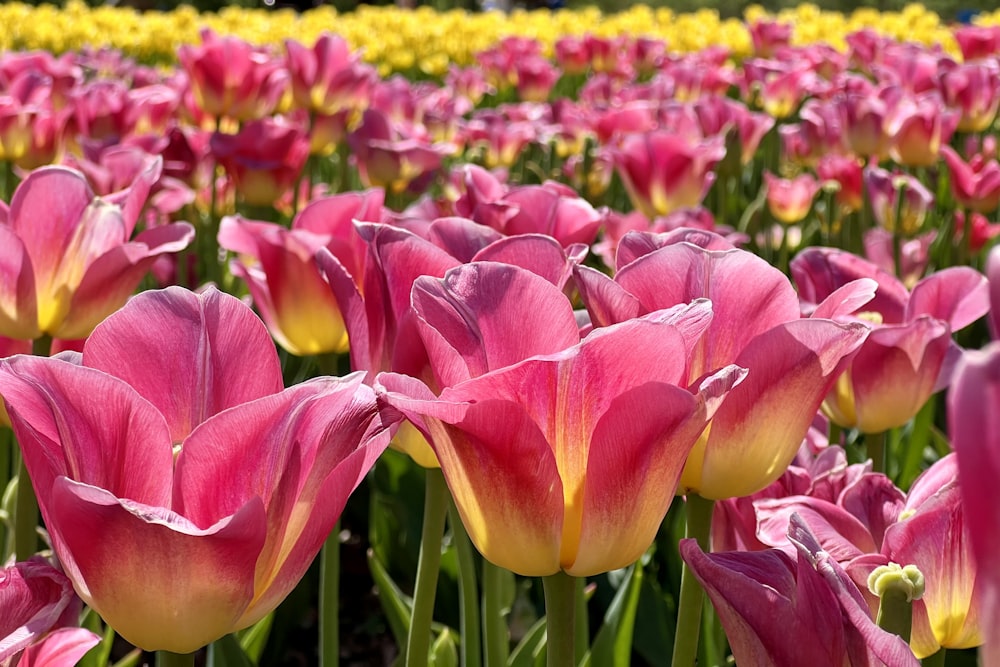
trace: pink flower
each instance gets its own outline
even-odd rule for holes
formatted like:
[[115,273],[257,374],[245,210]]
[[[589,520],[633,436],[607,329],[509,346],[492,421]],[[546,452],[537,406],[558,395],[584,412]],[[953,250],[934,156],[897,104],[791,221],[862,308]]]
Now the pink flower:
[[0,389],[24,455],[56,553],[80,596],[126,639],[143,649],[189,653],[227,633],[249,626],[275,608],[306,571],[354,490],[387,444],[388,427],[360,373],[342,379],[318,378],[282,391],[281,368],[266,330],[245,304],[213,289],[199,295],[178,288],[142,293],[95,329],[77,360],[18,356],[0,362]]
[[[68,339],[86,338],[95,325],[124,303],[158,256],[184,249],[193,238],[194,230],[188,223],[177,223],[143,231],[131,241],[132,233],[152,181],[141,177],[128,189],[105,198],[95,197],[81,172],[61,167],[46,167],[31,173],[16,189],[9,208],[0,205],[0,335],[22,339],[34,339],[44,335]],[[154,181],[160,167],[158,162],[150,175]]]
[[815,177],[807,173],[792,179],[780,178],[765,170],[764,175],[765,186],[767,190],[767,201],[769,210],[776,220],[785,224],[794,224],[805,219],[812,207],[813,201],[820,188],[820,184]]

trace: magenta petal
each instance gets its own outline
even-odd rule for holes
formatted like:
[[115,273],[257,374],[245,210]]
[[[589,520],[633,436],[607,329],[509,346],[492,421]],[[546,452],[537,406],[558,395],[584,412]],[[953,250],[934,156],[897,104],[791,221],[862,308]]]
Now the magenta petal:
[[554,239],[548,236],[531,234],[502,238],[484,248],[475,255],[473,261],[480,262],[487,261],[509,264],[524,268],[544,278],[561,290],[572,276],[574,266],[582,259],[568,257],[565,249]]
[[[269,335],[260,320],[238,299],[212,288],[200,295],[173,286],[161,291],[147,291],[136,297],[97,327],[85,345],[83,363],[121,378],[159,409],[169,424],[171,441],[179,443],[199,424],[215,414],[231,407],[280,391],[283,385],[280,365]],[[144,355],[132,354],[136,350],[144,350]]]
[[33,259],[36,276],[51,276],[63,260],[64,250],[74,236],[81,217],[94,198],[94,194],[83,175],[78,171],[63,167],[51,166],[38,169],[29,174],[18,186],[11,201],[8,222],[11,227],[22,240],[28,254]]
[[862,522],[872,537],[877,548],[881,550],[885,530],[897,521],[906,501],[905,495],[883,474],[865,474],[844,489],[837,503]]
[[[0,362],[0,390],[19,441],[47,523],[49,519],[48,491],[58,476],[67,476],[84,483],[107,489],[119,496],[152,505],[169,504],[173,462],[171,444],[166,424],[155,408],[121,380],[97,370],[83,367],[57,359],[19,356]],[[101,397],[100,401],[80,401],[81,397]]]
[[351,367],[355,370],[364,370],[369,371],[369,381],[380,368],[373,362],[382,357],[381,347],[385,341],[371,339],[365,304],[354,278],[340,260],[326,248],[320,248],[315,255],[316,264],[328,284],[339,307],[348,336]]
[[989,287],[986,277],[970,267],[950,267],[938,271],[921,280],[913,289],[906,310],[906,320],[910,321],[922,315],[928,315],[948,323],[952,331],[957,331],[971,324],[989,311]]
[[558,287],[528,270],[505,264],[476,262],[451,269],[442,280],[423,277],[414,282],[412,297],[418,327],[439,385],[443,387],[519,362],[531,356],[554,353],[579,343],[579,331],[570,302]]
[[873,299],[879,286],[875,280],[868,278],[861,278],[852,281],[836,289],[819,304],[811,314],[811,317],[818,318],[836,319],[850,316],[859,310]]
[[101,641],[101,637],[90,631],[83,628],[61,628],[51,633],[40,642],[30,647],[22,654],[18,663],[18,667],[73,667],[79,663],[83,656]]
[[0,618],[0,661],[6,661],[39,639],[47,632],[58,625],[75,598],[71,583],[65,575],[39,556],[30,560],[16,563],[0,571],[0,609],[4,610]]
[[707,250],[732,250],[735,246],[719,234],[704,230],[688,228],[682,228],[668,233],[659,233],[636,231],[628,232],[619,243],[616,256],[616,272],[640,258],[663,247],[682,242],[687,242]]
[[792,515],[798,515],[802,524],[815,534],[824,551],[840,562],[845,562],[861,555],[879,551],[864,523],[841,507],[833,503],[807,496],[792,496],[783,498],[761,500],[754,503],[758,524],[757,535],[761,542],[769,546],[781,549],[792,555],[795,547],[786,540]]
[[114,248],[96,259],[89,267],[72,298],[70,309],[60,327],[51,333],[56,337],[70,339],[87,337],[97,324],[124,304],[159,255],[178,252],[189,245],[194,236],[194,229],[189,223],[174,223],[150,229],[139,234],[134,241]]
[[1000,655],[1000,568],[995,567],[996,554],[1000,552],[1000,514],[996,509],[1000,504],[1000,431],[1000,351],[1000,345],[995,343],[981,351],[967,353],[957,372],[948,397],[948,419],[953,444],[958,460],[960,485],[966,522],[978,566],[978,575],[983,581],[981,605],[983,636],[989,655]]
[[332,528],[350,495],[388,444],[390,420],[377,412],[373,390],[363,384],[364,373],[359,372],[344,378],[319,378],[218,414],[203,423],[186,440],[177,461],[174,508],[198,524],[211,523],[258,497],[263,502],[267,515],[267,540],[257,561],[255,600],[236,627],[249,625],[273,609],[298,582]]
[[501,233],[492,228],[466,218],[458,217],[447,217],[434,220],[428,227],[425,235],[428,240],[445,251],[459,261],[464,263],[473,261],[477,253],[493,243],[505,238]]
[[645,312],[638,299],[612,279],[603,273],[590,267],[581,265],[574,267],[576,281],[583,301],[595,327],[602,327],[634,318]]
[[139,173],[128,187],[105,197],[106,200],[121,207],[123,220],[127,231],[126,237],[130,237],[136,225],[153,185],[159,180],[163,165],[163,156],[147,157],[144,163],[143,171]]
[[687,242],[665,247],[645,256],[624,267],[614,279],[650,311],[701,298],[710,298],[714,315],[712,324],[700,345],[693,373],[696,377],[733,361],[744,347],[756,336],[776,326],[800,318],[799,300],[787,278],[779,271],[755,255],[741,250],[708,251]]
[[[810,624],[801,612],[811,609],[820,614],[835,609],[836,599],[820,587],[809,601],[800,599],[796,571],[802,576],[802,567],[797,568],[786,554],[773,550],[754,552],[717,553],[705,554],[691,538],[680,541],[680,554],[709,596],[724,628],[737,663],[749,665],[839,665],[843,648],[842,630],[834,622],[820,628]],[[794,636],[796,641],[788,641],[789,636]]]
[[849,576],[831,555],[823,550],[817,541],[798,517],[793,515],[788,538],[794,542],[801,555],[807,558],[826,581],[838,600],[844,616],[849,664],[856,665],[879,665],[872,659],[872,655],[886,665],[897,667],[919,667],[919,663],[907,644],[897,635],[889,633],[878,627],[869,615],[869,609],[863,597]]
[[84,600],[127,640],[146,650],[165,650],[187,654],[231,631],[254,594],[253,570],[265,538],[265,511],[259,499],[252,499],[235,514],[203,528],[166,509],[117,498],[105,490],[60,477],[52,488],[49,504],[51,512],[48,522],[57,552]]

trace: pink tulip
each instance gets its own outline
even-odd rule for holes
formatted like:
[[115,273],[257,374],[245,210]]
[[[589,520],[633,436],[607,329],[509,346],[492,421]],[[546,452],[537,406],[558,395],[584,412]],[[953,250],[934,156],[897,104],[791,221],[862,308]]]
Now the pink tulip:
[[273,111],[287,88],[287,74],[278,61],[239,38],[230,36],[219,36],[209,29],[203,29],[201,33],[202,45],[182,45],[178,51],[178,60],[190,78],[190,84],[197,108],[217,122],[222,118],[244,121],[262,118]]
[[[865,187],[876,222],[887,231],[899,233],[907,237],[915,235],[921,228],[928,212],[933,207],[935,200],[934,195],[917,179],[911,175],[903,173],[891,173],[876,166],[870,166],[864,169]],[[902,196],[902,203],[897,202]]]
[[130,239],[150,183],[141,179],[129,190],[116,194],[123,207],[95,196],[81,173],[63,167],[48,167],[33,172],[16,189],[9,209],[0,204],[0,253],[3,278],[0,282],[0,334],[13,338],[34,339],[44,335],[69,339],[83,338],[105,317],[122,305],[158,256],[184,249],[193,237],[193,227],[183,222],[145,231]]
[[813,201],[821,186],[814,176],[807,173],[792,179],[780,178],[765,170],[764,177],[768,207],[773,217],[784,224],[794,224],[803,221],[811,210]]
[[[673,497],[685,456],[718,403],[743,376],[741,368],[726,367],[687,390],[687,359],[707,323],[711,308],[704,300],[596,331],[579,341],[577,324],[570,303],[555,286],[524,271],[496,265],[471,264],[446,275],[444,288],[454,296],[425,303],[422,339],[443,338],[444,342],[428,347],[438,378],[473,377],[444,388],[438,396],[420,380],[396,374],[381,374],[376,382],[385,400],[402,411],[430,440],[472,540],[486,558],[496,564],[528,576],[548,575],[563,570],[575,576],[587,576],[624,566],[636,560],[649,546]],[[519,320],[534,311],[547,313],[549,326],[528,329],[544,336],[543,348],[560,350],[520,360],[540,338],[509,335]],[[594,378],[601,378],[602,392],[593,391]],[[503,285],[515,286],[505,299]],[[488,372],[475,376],[487,363]]]
[[[16,563],[0,571],[0,608],[3,612],[0,622],[0,665],[28,665],[56,667],[71,667],[92,647],[100,641],[99,637],[88,630],[70,627],[77,625],[81,604],[66,576],[39,556],[28,561]],[[57,646],[66,652],[55,656]]]
[[994,67],[979,63],[958,66],[941,74],[940,88],[944,100],[949,107],[957,109],[960,113],[957,129],[963,132],[983,132],[988,129],[996,117],[1000,101],[1000,74]]
[[[711,299],[714,317],[692,359],[687,374],[689,382],[730,362],[749,369],[748,379],[735,389],[713,419],[712,425],[692,452],[681,479],[681,489],[714,499],[753,494],[779,477],[794,456],[820,404],[842,368],[868,333],[863,325],[844,326],[825,319],[801,320],[798,299],[787,278],[755,255],[735,248],[707,250],[684,241],[663,247],[647,243],[642,234],[630,234],[619,244],[617,273],[613,281],[595,270],[578,267],[577,282],[595,328],[601,327],[697,298]],[[714,234],[701,233],[707,242],[721,242],[717,248],[730,245]],[[870,298],[871,284],[861,282],[853,287]],[[832,309],[842,296],[838,295],[828,304]],[[632,244],[641,246],[638,252],[631,251]]]
[[862,166],[856,157],[846,156],[828,155],[821,158],[816,167],[817,175],[825,181],[831,181],[836,183],[838,187],[835,196],[837,202],[846,212],[858,211],[863,206],[863,173]]
[[794,25],[787,23],[783,23],[775,21],[758,20],[753,22],[748,26],[753,46],[754,56],[761,58],[771,58],[779,47],[790,45]]
[[949,169],[952,193],[959,204],[980,213],[989,214],[995,212],[1000,204],[1000,164],[994,159],[987,160],[982,156],[976,156],[967,164],[951,146],[944,146],[941,150]]
[[285,41],[287,67],[290,75],[293,100],[297,108],[321,115],[330,116],[346,111],[362,110],[368,106],[377,75],[373,68],[360,62],[360,54],[351,52],[347,43],[342,37],[324,32],[310,49],[291,39]]
[[889,154],[899,164],[905,166],[931,166],[938,161],[941,146],[949,142],[958,122],[958,113],[946,111],[939,95],[935,93],[916,96],[905,95],[891,106],[885,119],[885,131],[890,140]]
[[303,127],[280,118],[267,118],[246,123],[236,135],[217,133],[212,135],[210,144],[212,153],[231,178],[236,191],[247,204],[255,206],[272,206],[294,187],[309,156],[309,143]]
[[961,25],[955,29],[954,36],[962,53],[963,58],[966,62],[985,59],[1000,53],[1000,26]]
[[291,229],[272,223],[251,221],[238,217],[227,217],[222,220],[219,233],[219,246],[239,255],[230,266],[233,274],[246,282],[255,305],[275,340],[288,351],[299,356],[345,352],[348,348],[348,338],[342,308],[316,263],[315,254],[320,247],[329,249],[355,281],[363,279],[365,245],[353,228],[353,221],[379,222],[382,216],[382,191],[372,190],[364,193],[349,193],[313,200],[293,221]]
[[755,552],[703,553],[694,540],[681,540],[681,556],[701,583],[712,602],[728,637],[733,655],[739,664],[758,665],[831,665],[917,667],[919,663],[902,639],[879,628],[871,618],[867,604],[858,589],[840,565],[824,550],[806,525],[794,515],[788,536],[796,556],[794,561],[785,553],[775,550]]
[[81,597],[127,640],[144,649],[189,653],[223,635],[251,625],[276,607],[303,575],[335,523],[348,498],[388,443],[388,427],[360,373],[344,378],[319,378],[282,391],[281,368],[265,328],[244,304],[213,289],[199,295],[177,288],[141,294],[94,330],[78,364],[56,358],[16,357],[0,362],[0,393],[7,405],[56,553]]
[[415,136],[405,137],[395,129],[386,114],[374,108],[369,108],[363,114],[361,123],[348,137],[361,180],[368,187],[380,187],[389,192],[399,194],[408,189],[418,189],[429,182],[441,165],[444,155],[451,151],[449,146],[432,143],[426,139]]
[[990,241],[1000,235],[1000,223],[990,222],[988,218],[980,213],[971,211],[967,214],[963,211],[956,211],[954,215],[954,238],[956,243],[960,243],[965,231],[967,215],[972,217],[969,223],[969,248],[972,253],[977,253],[984,249]]
[[865,260],[844,251],[830,248],[810,248],[801,252],[791,263],[791,272],[804,303],[814,305],[851,281],[864,277],[876,280],[879,286],[873,301],[842,317],[860,319],[873,324],[873,331],[824,403],[824,410],[831,420],[844,427],[857,428],[866,433],[877,433],[903,425],[914,416],[934,392],[948,385],[952,345],[951,334],[975,321],[988,311],[987,282],[984,276],[969,267],[954,267],[937,272],[917,283],[911,294],[898,279]]
[[620,147],[612,151],[613,161],[634,206],[650,218],[667,214],[677,209],[697,206],[703,199],[715,177],[713,171],[715,164],[725,156],[725,149],[720,137],[694,142],[686,140],[671,132],[659,130],[647,133],[627,135]]

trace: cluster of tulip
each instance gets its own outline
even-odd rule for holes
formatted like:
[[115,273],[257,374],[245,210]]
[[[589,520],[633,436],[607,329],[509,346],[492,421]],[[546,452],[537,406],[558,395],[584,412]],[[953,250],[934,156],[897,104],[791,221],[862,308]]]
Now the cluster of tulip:
[[[988,339],[1000,331],[1000,250],[991,251],[1000,199],[996,125],[1000,101],[1000,28],[966,27],[953,33],[963,57],[862,31],[848,36],[846,53],[822,44],[792,46],[789,25],[761,20],[749,25],[754,55],[737,63],[723,47],[679,55],[654,38],[565,37],[549,59],[538,41],[512,37],[478,54],[475,68],[452,67],[443,84],[382,77],[339,37],[324,33],[311,47],[289,39],[281,52],[205,31],[168,72],[141,67],[114,51],[0,56],[0,394],[2,406],[0,550],[16,559],[0,576],[0,659],[23,665],[107,664],[116,633],[136,647],[122,665],[155,650],[162,665],[189,665],[207,644],[215,662],[258,660],[276,609],[320,558],[320,661],[336,665],[338,521],[351,496],[391,447],[425,478],[423,526],[412,600],[400,594],[376,556],[369,563],[407,664],[524,665],[629,664],[640,591],[656,590],[661,609],[677,605],[672,664],[791,665],[941,665],[948,651],[977,648],[986,665],[1000,664],[1000,570],[989,563],[1000,535],[1000,349]],[[513,575],[543,578],[545,618],[513,642],[501,590]],[[433,623],[446,522],[461,584],[460,633]],[[618,589],[592,645],[586,623],[590,580],[618,571]],[[644,589],[642,564],[655,556],[683,568],[678,587]],[[675,545],[669,524],[680,513],[689,538]],[[706,593],[725,632],[701,607]]]

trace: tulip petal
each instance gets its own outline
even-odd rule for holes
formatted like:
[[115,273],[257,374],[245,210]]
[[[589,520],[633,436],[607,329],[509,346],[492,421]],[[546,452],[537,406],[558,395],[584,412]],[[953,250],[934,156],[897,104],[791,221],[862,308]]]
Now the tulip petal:
[[983,643],[979,628],[977,588],[982,587],[977,581],[977,567],[973,557],[961,501],[961,492],[956,483],[950,483],[925,502],[913,516],[902,520],[886,532],[883,553],[888,553],[896,563],[916,565],[924,576],[926,587],[921,602],[925,609],[932,634],[928,643],[911,642],[911,647],[919,659],[935,653],[941,646],[951,649],[971,648]]
[[57,626],[75,599],[71,584],[65,575],[37,556],[30,560],[16,563],[0,571],[0,606],[4,611],[0,621],[0,661],[6,661],[40,639],[41,635]]
[[524,409],[512,402],[486,399],[473,405],[460,405],[438,399],[418,380],[394,374],[381,374],[377,380],[387,392],[382,394],[386,401],[412,420],[424,425],[464,524],[478,550],[491,562],[525,576],[545,576],[560,571],[560,541],[563,517],[563,489],[551,447]]
[[73,667],[78,664],[85,654],[92,648],[101,642],[101,637],[90,631],[83,628],[61,628],[51,633],[40,642],[27,648],[18,661],[18,667]]
[[581,265],[574,267],[575,278],[583,300],[594,326],[602,327],[635,318],[646,311],[639,302],[639,300],[607,275],[593,268]]
[[579,343],[579,331],[571,304],[559,288],[528,270],[505,264],[476,262],[451,269],[442,280],[423,276],[415,281],[412,294],[413,307],[418,317],[416,321],[421,338],[426,346],[432,369],[440,386],[450,386],[492,370],[512,365],[532,356],[555,353]]
[[478,253],[491,244],[505,238],[501,233],[492,228],[469,219],[460,217],[448,217],[435,219],[427,228],[425,235],[428,241],[444,250],[450,255],[459,261],[465,263],[473,261]]
[[986,277],[971,267],[949,267],[935,272],[922,280],[913,288],[906,309],[906,321],[910,321],[922,315],[926,315],[947,322],[953,332],[960,330],[973,323],[989,311],[989,287]]
[[11,201],[8,220],[8,224],[22,241],[34,264],[35,274],[40,283],[47,283],[41,277],[52,276],[65,258],[65,249],[76,234],[81,217],[94,198],[94,194],[82,173],[65,167],[52,166],[35,169],[18,186]]
[[240,614],[253,597],[253,568],[265,539],[265,511],[260,499],[253,499],[237,512],[204,529],[165,508],[117,498],[103,489],[59,477],[51,489],[51,529],[57,552],[77,587],[77,592],[123,637],[141,649],[190,653],[231,631]]
[[556,240],[548,236],[533,234],[527,234],[502,238],[484,248],[475,255],[472,261],[479,262],[499,262],[524,268],[542,277],[560,289],[564,288],[579,260],[567,257],[567,253]]
[[714,403],[744,377],[740,369],[734,367],[721,372],[704,390],[706,395],[695,396],[680,388],[664,384],[649,383],[624,392],[613,400],[595,428],[587,463],[583,511],[578,551],[572,563],[563,563],[564,570],[575,576],[588,576],[626,566],[638,559],[651,543],[673,498],[686,455],[702,431],[709,415],[706,402]]
[[73,296],[65,319],[58,328],[50,332],[55,337],[69,339],[86,338],[98,323],[124,304],[158,256],[183,250],[189,245],[194,236],[194,229],[189,223],[175,223],[142,231],[133,241],[113,248],[96,259],[87,270]]
[[725,250],[734,249],[734,245],[722,236],[710,231],[685,227],[665,233],[657,233],[642,231],[630,231],[623,236],[619,243],[616,256],[616,272],[638,259],[659,249],[676,243],[687,242],[707,250]]
[[38,326],[37,303],[34,272],[31,259],[23,243],[14,230],[4,224],[0,224],[0,335],[9,338],[30,340],[39,337],[41,333]]
[[879,327],[873,330],[853,360],[848,375],[857,412],[857,427],[864,433],[877,433],[903,425],[913,417],[931,396],[944,363],[951,341],[949,329],[944,322],[923,316],[905,325]]
[[790,555],[794,552],[794,545],[789,544],[787,537],[791,517],[796,514],[802,524],[808,528],[824,551],[839,562],[845,562],[862,555],[878,551],[876,544],[862,521],[834,503],[807,496],[791,496],[783,498],[761,500],[754,503],[758,523],[757,536],[765,545],[781,549]]
[[640,258],[622,269],[614,279],[648,309],[655,310],[701,298],[710,298],[714,314],[713,322],[699,346],[692,370],[692,379],[732,362],[743,348],[756,336],[780,324],[798,319],[800,315],[798,298],[784,274],[753,254],[740,250],[708,251],[688,243],[679,243],[661,249]]
[[838,504],[862,522],[872,537],[877,549],[881,549],[886,530],[897,521],[906,501],[905,495],[889,478],[881,474],[865,474],[844,489],[838,500]]
[[761,489],[777,479],[794,457],[821,403],[846,360],[861,344],[868,330],[861,324],[839,324],[826,320],[792,320],[755,338],[735,357],[735,364],[750,369],[747,379],[730,394],[713,418],[706,441],[700,443],[692,453],[681,481],[681,487],[712,499],[748,495]]
[[858,311],[873,299],[879,284],[871,278],[861,278],[852,281],[836,289],[817,306],[810,316],[816,318],[836,319],[849,316]]
[[[179,443],[199,424],[218,412],[279,391],[283,388],[281,369],[269,335],[257,317],[237,299],[212,288],[199,295],[173,286],[164,290],[143,292],[97,327],[84,346],[83,364],[121,378],[159,409],[169,424],[171,441]],[[128,353],[135,350],[144,350],[142,355]]]
[[[0,389],[36,490],[49,489],[56,478],[63,475],[110,491],[116,495],[151,505],[169,505],[173,456],[167,425],[155,408],[121,380],[97,370],[50,358],[19,356],[0,362]],[[39,493],[42,515],[50,522],[46,493]],[[101,397],[99,401],[82,401],[80,396]]]
[[359,372],[344,378],[318,378],[218,414],[201,424],[187,439],[177,460],[174,509],[199,525],[211,524],[258,497],[267,511],[267,540],[256,562],[256,597],[237,627],[247,626],[273,609],[297,583],[320,548],[338,518],[349,496],[388,444],[388,419],[379,415],[372,390],[363,384],[364,373]]

